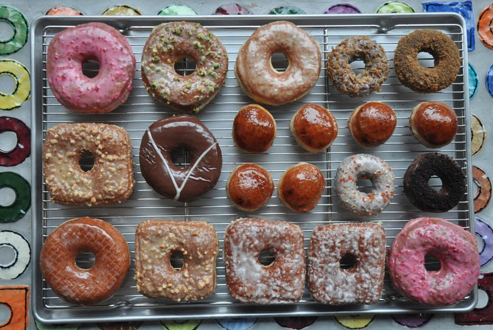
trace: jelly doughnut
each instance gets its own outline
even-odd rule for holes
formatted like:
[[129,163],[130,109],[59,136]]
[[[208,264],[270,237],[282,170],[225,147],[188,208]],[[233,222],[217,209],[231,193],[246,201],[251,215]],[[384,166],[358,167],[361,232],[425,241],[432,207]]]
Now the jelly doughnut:
[[[304,292],[305,276],[305,262],[303,233],[299,226],[285,221],[272,221],[250,218],[241,218],[228,225],[225,232],[223,253],[226,275],[226,283],[233,298],[242,302],[264,304],[294,303],[300,300]],[[262,252],[271,253],[274,257],[274,261],[266,266],[258,259]]]
[[362,12],[358,9],[358,8],[351,4],[347,3],[339,3],[341,4],[337,4],[330,6],[326,11],[325,9],[324,14],[357,14]]
[[[385,269],[386,238],[383,226],[375,223],[342,223],[324,225],[316,227],[311,236],[308,251],[309,264],[308,268],[309,288],[313,298],[319,302],[334,305],[359,303],[370,304],[378,302],[382,294]],[[351,260],[350,264],[345,264],[345,259]]]
[[83,13],[76,9],[72,7],[63,5],[56,5],[48,10],[45,15],[54,16],[78,16],[83,15]]
[[412,7],[403,2],[397,1],[387,1],[379,7],[376,11],[376,13],[380,14],[385,13],[414,13],[415,11]]
[[[341,93],[346,94],[352,97],[368,95],[375,91],[381,91],[381,85],[387,78],[390,70],[386,54],[382,46],[374,42],[366,36],[354,36],[346,39],[333,48],[328,56],[327,65],[327,74],[333,83],[334,87]],[[356,74],[351,67],[351,62],[358,59],[364,60],[365,66],[365,71],[360,74]]]
[[[0,21],[5,22],[11,26],[13,30],[12,36],[8,39],[0,40],[0,55],[8,55],[16,52],[20,50],[27,43],[28,37],[28,23],[25,17],[21,12],[14,8],[6,5],[0,5]],[[4,70],[0,70],[1,73]]]
[[335,316],[334,318],[338,324],[339,323],[342,326],[348,329],[361,329],[365,328],[373,322],[375,318],[375,314],[363,314],[361,315],[347,315]]
[[220,6],[214,11],[213,15],[253,15],[253,11],[252,13],[248,8],[244,7],[237,3],[230,3],[228,4],[224,4]]
[[266,109],[259,105],[254,104],[250,104],[241,108],[234,118],[232,131],[232,135],[236,146],[245,152],[256,153],[266,152],[272,145],[276,136],[276,123],[273,116]]
[[486,83],[486,87],[490,95],[493,97],[493,63],[488,70],[486,74],[485,83]]
[[489,328],[486,325],[493,325],[493,305],[492,301],[493,293],[493,273],[486,273],[480,275],[478,282],[478,288],[486,292],[488,303],[485,307],[481,308],[476,308],[469,312],[465,313],[455,313],[454,318],[455,324],[463,326],[485,325],[483,328]]
[[479,84],[478,74],[476,70],[472,64],[468,63],[469,83],[469,99],[473,99],[477,92]]
[[24,273],[30,263],[31,257],[31,250],[29,242],[20,234],[16,232],[8,230],[0,231],[0,248],[10,248],[14,254],[13,260],[6,264],[0,264],[0,279],[7,280],[16,279]]
[[29,296],[30,287],[27,285],[2,286],[0,288],[0,303],[8,308],[10,313],[10,318],[5,323],[1,324],[2,328],[15,330],[18,329],[29,329]]
[[[132,149],[128,133],[122,128],[114,125],[90,123],[75,123],[73,124],[60,124],[48,129],[43,146],[43,164],[45,183],[49,191],[52,202],[65,205],[85,205],[89,206],[117,204],[123,202],[131,195],[134,185],[133,172]],[[82,169],[80,163],[81,157],[91,154],[94,159],[94,164],[90,170]]]
[[194,11],[194,10],[189,7],[185,5],[169,5],[162,9],[158,12],[158,15],[165,16],[194,16],[198,14]]
[[[160,194],[177,201],[184,202],[195,200],[213,188],[220,177],[222,165],[222,153],[218,143],[213,135],[203,123],[194,116],[181,115],[159,120],[152,124],[145,133],[141,142],[139,157],[142,174],[149,185]],[[190,154],[191,160],[188,166],[178,166],[173,164],[171,152],[178,148],[185,148]]]
[[[247,95],[258,103],[276,106],[296,101],[305,96],[318,80],[321,68],[321,52],[319,44],[305,31],[294,24],[286,21],[277,21],[259,27],[242,46],[238,54],[235,66],[235,74],[241,88]],[[289,63],[285,72],[279,72],[272,67],[271,58],[274,53],[284,53]]]
[[356,108],[349,117],[348,124],[348,128],[356,142],[360,145],[367,148],[376,147],[386,142],[392,135],[395,129],[397,122],[397,117],[393,109],[386,104],[381,102],[374,102],[368,102]]
[[30,96],[31,86],[30,75],[26,67],[24,67],[19,61],[8,59],[0,59],[0,76],[7,75],[13,78],[15,82],[15,86],[12,92],[5,93],[0,90],[0,110],[13,110],[20,107]]
[[294,6],[280,6],[272,9],[267,13],[270,15],[296,15],[305,14],[307,13],[298,7]]
[[492,30],[493,12],[493,3],[491,3],[483,9],[479,15],[478,19],[477,28],[480,41],[488,48],[493,49],[493,34]]
[[0,117],[0,134],[7,132],[14,132],[16,136],[17,140],[16,146],[12,150],[5,152],[0,149],[0,166],[13,166],[17,165],[21,163],[30,155],[31,149],[31,131],[29,127],[25,123],[18,119],[4,116],[5,117]]
[[[69,220],[63,223],[48,235],[41,249],[40,256],[40,268],[43,276],[47,283],[58,296],[67,301],[73,303],[87,305],[95,304],[108,298],[114,294],[122,284],[130,265],[130,252],[126,241],[122,234],[109,223],[102,220],[85,217]],[[81,251],[89,251],[95,256],[94,264],[89,268],[82,268],[77,265],[76,258]]]
[[[396,290],[412,300],[425,305],[442,306],[456,304],[471,292],[478,279],[480,266],[476,240],[474,235],[459,226],[440,218],[433,218],[424,217],[416,219],[409,220],[399,234],[397,234],[389,252],[388,265],[391,280]],[[440,269],[435,271],[428,271],[425,267],[425,255],[433,255],[440,263]]]
[[[174,301],[188,301],[202,299],[207,297],[214,293],[216,286],[216,261],[219,251],[219,245],[216,232],[212,225],[205,222],[186,222],[155,220],[148,220],[139,224],[136,231],[135,248],[135,260],[137,291],[148,297],[158,297],[170,299]],[[183,264],[179,269],[175,269],[171,262],[172,255],[181,255],[183,259]]]
[[480,263],[481,267],[484,266],[493,259],[493,230],[491,226],[487,223],[479,218],[475,217],[475,231],[476,235],[482,239],[483,247],[479,253],[480,259]]
[[396,314],[391,315],[392,319],[397,323],[400,325],[410,328],[418,328],[423,326],[429,322],[432,318],[434,314],[422,313],[418,313],[420,314]]
[[31,187],[28,181],[18,174],[11,172],[0,172],[0,190],[4,188],[11,188],[15,193],[15,200],[11,205],[5,206],[0,205],[0,223],[14,222],[24,217],[31,205]]
[[138,9],[132,6],[128,5],[118,5],[111,7],[103,11],[102,15],[107,15],[112,16],[116,15],[117,16],[138,16],[142,15],[141,11]]
[[[400,39],[396,48],[394,56],[394,68],[399,81],[405,86],[419,93],[432,93],[437,92],[449,86],[455,81],[461,66],[461,60],[459,51],[453,40],[441,31],[435,30],[416,30],[405,36]],[[433,68],[427,68],[422,66],[417,59],[420,52],[427,52],[433,56],[435,65]]]
[[[54,95],[61,104],[71,110],[87,113],[104,113],[112,111],[126,101],[131,90],[135,71],[135,59],[132,50],[125,37],[116,29],[103,23],[88,23],[71,27],[55,35],[49,44],[47,58],[47,75],[49,84]],[[99,64],[99,71],[97,76],[92,78],[85,76],[82,70],[83,63],[89,60],[97,60]]]
[[476,115],[472,114],[471,117],[471,150],[472,156],[474,156],[478,154],[483,148],[486,140],[486,129],[482,122],[481,121]]
[[[142,54],[142,80],[147,91],[154,99],[166,104],[179,111],[197,113],[211,101],[217,94],[224,82],[228,68],[228,56],[224,47],[218,38],[204,27],[197,23],[187,22],[172,22],[159,25],[155,27],[146,42]],[[194,72],[185,76],[179,75],[174,68],[175,63],[187,57],[196,62],[196,68]]]
[[484,209],[488,204],[491,198],[491,194],[492,190],[491,182],[489,178],[483,170],[476,166],[473,166],[472,171],[473,178],[473,182],[477,189],[476,193],[474,196],[474,212],[477,213]]
[[[419,156],[413,161],[406,171],[404,177],[404,192],[411,203],[420,210],[430,212],[445,212],[451,209],[457,205],[466,191],[465,176],[460,166],[457,162],[447,155],[439,153],[427,153]],[[432,176],[437,176],[443,184],[439,192],[429,185],[429,181]]]
[[[395,183],[395,177],[394,173],[388,164],[383,160],[375,156],[367,154],[357,154],[344,159],[337,170],[335,178],[335,190],[343,206],[357,215],[368,215],[377,216],[386,207],[394,197]],[[366,193],[358,190],[357,181],[359,178],[371,180],[373,188],[371,193]]]

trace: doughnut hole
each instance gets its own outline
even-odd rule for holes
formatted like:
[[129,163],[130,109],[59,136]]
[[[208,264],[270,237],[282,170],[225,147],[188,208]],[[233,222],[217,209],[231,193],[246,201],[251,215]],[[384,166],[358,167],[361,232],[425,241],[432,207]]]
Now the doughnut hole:
[[[363,74],[366,68],[367,62],[366,64],[365,58],[365,54],[361,53],[350,57],[352,58],[348,61],[353,71],[356,75]],[[368,63],[371,64],[371,63],[372,62]]]
[[174,65],[175,72],[180,75],[185,76],[190,75],[196,71],[196,63],[193,59],[186,57],[176,61]]
[[18,142],[18,140],[17,136],[14,132],[10,131],[5,131],[7,132],[0,133],[0,152],[8,153],[9,152],[13,150],[16,146]]
[[425,255],[425,269],[429,272],[435,272],[440,270],[441,268],[441,263],[439,259],[433,254],[431,253],[429,253]]
[[173,251],[170,258],[170,263],[173,268],[178,271],[181,270],[185,262],[183,252],[181,251],[175,250],[177,251]]
[[7,305],[3,303],[0,303],[0,327],[3,327],[7,325],[12,318],[12,313],[11,308]]
[[370,192],[371,194],[374,189],[373,184],[368,174],[364,173],[360,173],[358,176],[356,183],[357,186],[359,191],[363,193],[369,194]]
[[358,259],[354,254],[350,253],[345,253],[340,260],[340,267],[343,269],[347,270],[351,269],[355,267],[358,261]]
[[15,32],[11,24],[10,24],[6,21],[0,20],[0,42],[7,42],[13,38],[15,34]]
[[271,55],[271,65],[274,70],[278,72],[284,72],[288,69],[289,65],[289,61],[284,53],[281,53],[277,52]]
[[430,52],[426,51],[427,50],[422,50],[422,51],[418,53],[418,61],[421,66],[425,68],[434,68],[437,64],[438,66],[438,57],[437,57]]
[[274,252],[273,252],[269,250],[264,250],[259,254],[258,259],[259,263],[264,266],[267,267],[271,266],[274,262],[276,258]]
[[82,269],[91,269],[93,266],[95,262],[95,256],[93,252],[89,251],[80,251],[76,257],[75,262],[78,267]]
[[443,183],[442,181],[438,176],[434,175],[432,176],[431,176],[428,182],[428,185],[433,189],[438,192],[442,191]]
[[95,59],[89,59],[85,61],[84,61],[82,65],[82,72],[86,77],[90,78],[94,78],[99,74],[100,66],[99,62]]
[[171,154],[171,158],[172,162],[175,166],[182,167],[188,167],[190,164],[191,160],[191,156],[190,151],[185,148],[179,147],[181,148],[176,148],[172,150]]
[[16,89],[17,82],[15,78],[10,74],[6,73],[0,73],[0,91],[4,94],[8,95],[12,95]]
[[0,206],[3,207],[8,207],[12,205],[15,201],[17,197],[15,190],[14,190],[9,187],[2,187],[4,188],[0,188]]
[[88,172],[94,167],[95,161],[94,155],[91,152],[87,151],[83,151],[83,152],[79,160],[79,165],[83,172]]
[[9,244],[3,244],[1,245],[0,246],[0,266],[4,268],[8,268],[10,266],[15,263],[17,255],[17,254],[13,247]]

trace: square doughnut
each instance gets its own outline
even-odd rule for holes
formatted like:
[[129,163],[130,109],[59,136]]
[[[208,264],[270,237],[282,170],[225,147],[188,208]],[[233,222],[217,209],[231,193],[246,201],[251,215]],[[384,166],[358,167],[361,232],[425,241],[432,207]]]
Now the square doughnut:
[[[259,219],[241,218],[231,223],[226,229],[224,240],[223,256],[225,262],[226,282],[230,292],[235,299],[243,302],[264,304],[287,303],[299,301],[303,295],[305,283],[305,268],[304,237],[300,227],[285,221],[271,221]],[[258,260],[262,252],[272,253],[274,261],[268,265],[263,264]]]
[[[216,262],[219,250],[218,238],[213,226],[205,222],[187,222],[156,220],[148,220],[139,224],[136,231],[135,248],[135,261],[137,290],[145,296],[155,298],[166,298],[175,301],[186,301],[202,299],[207,297],[214,293],[216,285]],[[183,255],[183,264],[180,269],[175,269],[171,263],[172,255]]]
[[[313,231],[309,245],[308,255],[309,261],[308,273],[309,281],[309,288],[314,299],[320,302],[335,305],[357,303],[371,304],[379,301],[382,292],[385,267],[386,239],[383,226],[375,223],[342,223],[340,224],[330,224],[317,227]],[[340,264],[342,258],[344,265]],[[343,260],[349,260],[349,264]]]

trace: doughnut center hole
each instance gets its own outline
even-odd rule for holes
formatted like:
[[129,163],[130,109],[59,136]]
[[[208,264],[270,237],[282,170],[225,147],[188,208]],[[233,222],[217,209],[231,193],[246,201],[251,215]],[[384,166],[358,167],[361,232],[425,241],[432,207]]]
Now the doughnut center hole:
[[354,268],[358,260],[356,256],[354,254],[350,253],[345,253],[340,260],[340,267],[343,269],[349,269]]
[[190,75],[196,71],[196,63],[193,59],[185,57],[175,62],[174,67],[175,70],[177,74],[184,76]]
[[170,263],[172,267],[176,270],[181,270],[184,264],[184,254],[180,251],[174,251],[171,256],[170,259]]
[[5,268],[10,266],[14,264],[16,260],[17,254],[16,250],[9,244],[3,244],[1,245],[0,246],[0,266],[5,267]]
[[85,151],[82,155],[79,161],[80,168],[85,172],[87,172],[91,170],[94,167],[95,161],[94,155],[90,152],[89,151]]
[[431,53],[426,51],[427,50],[424,50],[418,53],[418,61],[420,65],[421,66],[425,68],[433,68],[438,64],[435,59]]
[[428,184],[432,189],[438,192],[440,192],[442,188],[443,184],[441,179],[438,176],[434,175],[429,179]]
[[176,166],[183,167],[187,167],[191,164],[190,163],[191,156],[190,151],[183,147],[179,147],[172,150],[171,155],[172,163]]
[[85,76],[89,78],[94,78],[99,74],[100,66],[99,62],[98,61],[93,59],[89,59],[89,60],[84,61],[82,65],[82,71]]
[[359,173],[357,179],[356,184],[360,192],[368,194],[373,192],[374,189],[373,184],[371,180],[369,175],[365,173]]
[[3,42],[7,42],[13,38],[15,33],[14,29],[13,29],[12,25],[5,20],[4,19],[0,19],[0,41]]
[[274,262],[276,258],[275,259],[275,255],[272,251],[268,250],[265,250],[261,252],[258,257],[258,260],[260,264],[267,267],[272,265]]
[[360,53],[350,58],[349,63],[351,66],[351,68],[356,75],[362,74],[365,70],[366,68],[365,55],[364,53]]
[[0,73],[0,91],[7,95],[12,95],[16,89],[17,81],[11,74],[3,72],[5,73]]
[[18,141],[17,134],[11,131],[5,131],[7,132],[0,133],[0,152],[7,153],[13,150],[17,145]]
[[440,270],[441,268],[441,263],[437,257],[435,255],[431,254],[427,254],[425,257],[425,269],[429,272],[435,272]]
[[12,313],[11,308],[5,304],[4,303],[0,303],[0,327],[6,326],[10,319],[11,319]]
[[4,188],[0,188],[0,206],[3,207],[8,207],[14,204],[15,201],[17,197],[16,191],[9,187],[2,187]]
[[488,305],[490,298],[489,300],[489,296],[487,292],[480,288],[478,288],[478,302],[475,308],[477,310],[486,308],[489,304]]
[[284,53],[274,53],[271,57],[271,64],[273,69],[278,72],[284,72],[288,69],[289,65],[289,61]]
[[80,251],[76,257],[75,262],[78,267],[82,269],[88,269],[92,268],[95,262],[95,256],[93,252],[89,251]]

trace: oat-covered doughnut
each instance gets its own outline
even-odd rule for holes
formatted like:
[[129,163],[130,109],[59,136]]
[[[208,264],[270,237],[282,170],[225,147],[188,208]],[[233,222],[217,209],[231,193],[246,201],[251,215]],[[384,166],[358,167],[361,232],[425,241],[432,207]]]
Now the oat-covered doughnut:
[[[243,91],[258,103],[276,106],[296,101],[306,95],[318,80],[321,68],[321,53],[319,44],[306,32],[292,23],[285,21],[277,21],[259,27],[245,43],[240,50],[236,61],[235,72],[238,81]],[[289,62],[288,68],[283,72],[278,72],[272,67],[271,58],[274,53],[283,53]]]
[[[360,96],[365,96],[375,91],[380,91],[380,86],[387,78],[390,70],[385,52],[382,46],[374,42],[366,36],[357,36],[346,39],[336,46],[329,54],[327,62],[327,73],[336,88],[340,93],[347,94],[351,97]],[[364,60],[365,66],[365,71],[357,75],[351,67],[351,62],[358,59]]]
[[[451,85],[455,80],[461,66],[461,60],[458,48],[452,40],[442,32],[435,30],[417,30],[400,39],[396,48],[394,58],[394,67],[398,78],[403,85],[419,93],[431,93],[439,91]],[[421,51],[429,53],[433,56],[435,64],[434,68],[428,68],[421,66],[418,60],[418,55]]]
[[[114,125],[87,123],[77,123],[75,124],[60,124],[48,130],[43,147],[43,165],[46,183],[52,202],[67,205],[102,205],[119,203],[127,199],[132,192],[134,184],[133,173],[132,150],[128,133],[122,128]],[[79,163],[80,158],[89,153],[94,157],[94,166],[87,172],[83,171]]]
[[[142,80],[148,93],[157,100],[166,104],[179,111],[190,113],[197,113],[215,97],[224,82],[228,68],[228,55],[220,40],[212,33],[198,23],[186,22],[171,22],[159,25],[155,27],[146,42],[142,54]],[[185,76],[179,75],[174,68],[175,63],[185,58],[189,58],[196,62],[196,68],[194,72]]]

